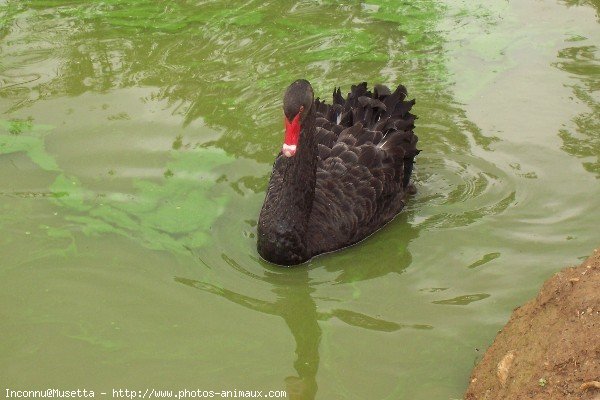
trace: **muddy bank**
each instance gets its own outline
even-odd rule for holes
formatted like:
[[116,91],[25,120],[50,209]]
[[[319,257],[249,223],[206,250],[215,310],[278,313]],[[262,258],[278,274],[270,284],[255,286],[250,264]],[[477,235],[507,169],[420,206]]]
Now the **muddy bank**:
[[466,400],[517,399],[533,399],[540,400],[569,399],[600,400],[600,249],[596,249],[590,257],[579,266],[565,269],[553,276],[545,282],[537,297],[514,311],[508,323],[497,336],[494,342],[472,373],[469,387],[465,396]]

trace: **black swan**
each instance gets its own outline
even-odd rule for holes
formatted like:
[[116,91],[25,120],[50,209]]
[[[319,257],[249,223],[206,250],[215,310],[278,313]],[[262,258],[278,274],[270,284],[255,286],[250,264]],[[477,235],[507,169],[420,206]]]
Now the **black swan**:
[[392,93],[386,86],[376,85],[372,94],[367,88],[366,82],[353,86],[345,100],[338,87],[334,92],[332,106],[314,98],[313,89],[307,80],[297,80],[287,87],[282,105],[285,116],[285,139],[282,150],[275,160],[264,203],[259,216],[257,250],[266,261],[281,265],[293,265],[302,263],[319,254],[336,250],[356,243],[373,233],[395,217],[403,208],[406,195],[415,189],[410,180],[415,156],[420,152],[416,148],[418,138],[413,132],[415,116],[409,112],[416,101],[405,101],[406,89],[402,84]]

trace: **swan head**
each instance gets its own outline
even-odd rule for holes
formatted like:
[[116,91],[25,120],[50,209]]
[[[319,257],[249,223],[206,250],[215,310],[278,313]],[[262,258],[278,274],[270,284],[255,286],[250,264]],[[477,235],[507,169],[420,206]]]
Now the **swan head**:
[[314,93],[310,84],[307,80],[301,79],[292,83],[287,89],[284,95],[283,105],[285,128],[285,134],[284,143],[282,147],[282,153],[288,158],[295,155],[298,145],[300,134],[305,117],[312,108],[314,97]]

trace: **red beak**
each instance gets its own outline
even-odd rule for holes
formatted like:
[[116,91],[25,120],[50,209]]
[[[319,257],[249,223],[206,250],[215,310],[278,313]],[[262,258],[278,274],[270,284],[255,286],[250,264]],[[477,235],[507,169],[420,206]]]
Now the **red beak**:
[[285,136],[284,143],[282,149],[283,154],[287,157],[291,157],[295,154],[298,144],[301,126],[300,125],[300,113],[298,113],[291,122],[284,116],[285,124]]

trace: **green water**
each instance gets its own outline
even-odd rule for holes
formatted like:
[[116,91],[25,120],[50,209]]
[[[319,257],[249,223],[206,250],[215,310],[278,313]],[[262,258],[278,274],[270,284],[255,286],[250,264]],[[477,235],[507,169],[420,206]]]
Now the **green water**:
[[[287,390],[289,399],[459,399],[465,390],[471,369],[515,307],[534,295],[544,279],[565,266],[577,262],[599,244],[600,208],[600,34],[598,1],[394,1],[349,2],[319,1],[194,1],[114,0],[98,1],[0,1],[0,371],[0,392],[51,388],[95,390],[97,397],[111,398],[113,389]],[[356,82],[405,84],[417,102],[415,110],[421,150],[415,177],[419,191],[404,212],[375,236],[348,250],[316,258],[302,268],[282,269],[259,260],[255,247],[256,222],[274,157],[282,143],[281,96],[287,84],[300,77],[310,79],[318,95],[327,99],[335,85],[345,92]]]

